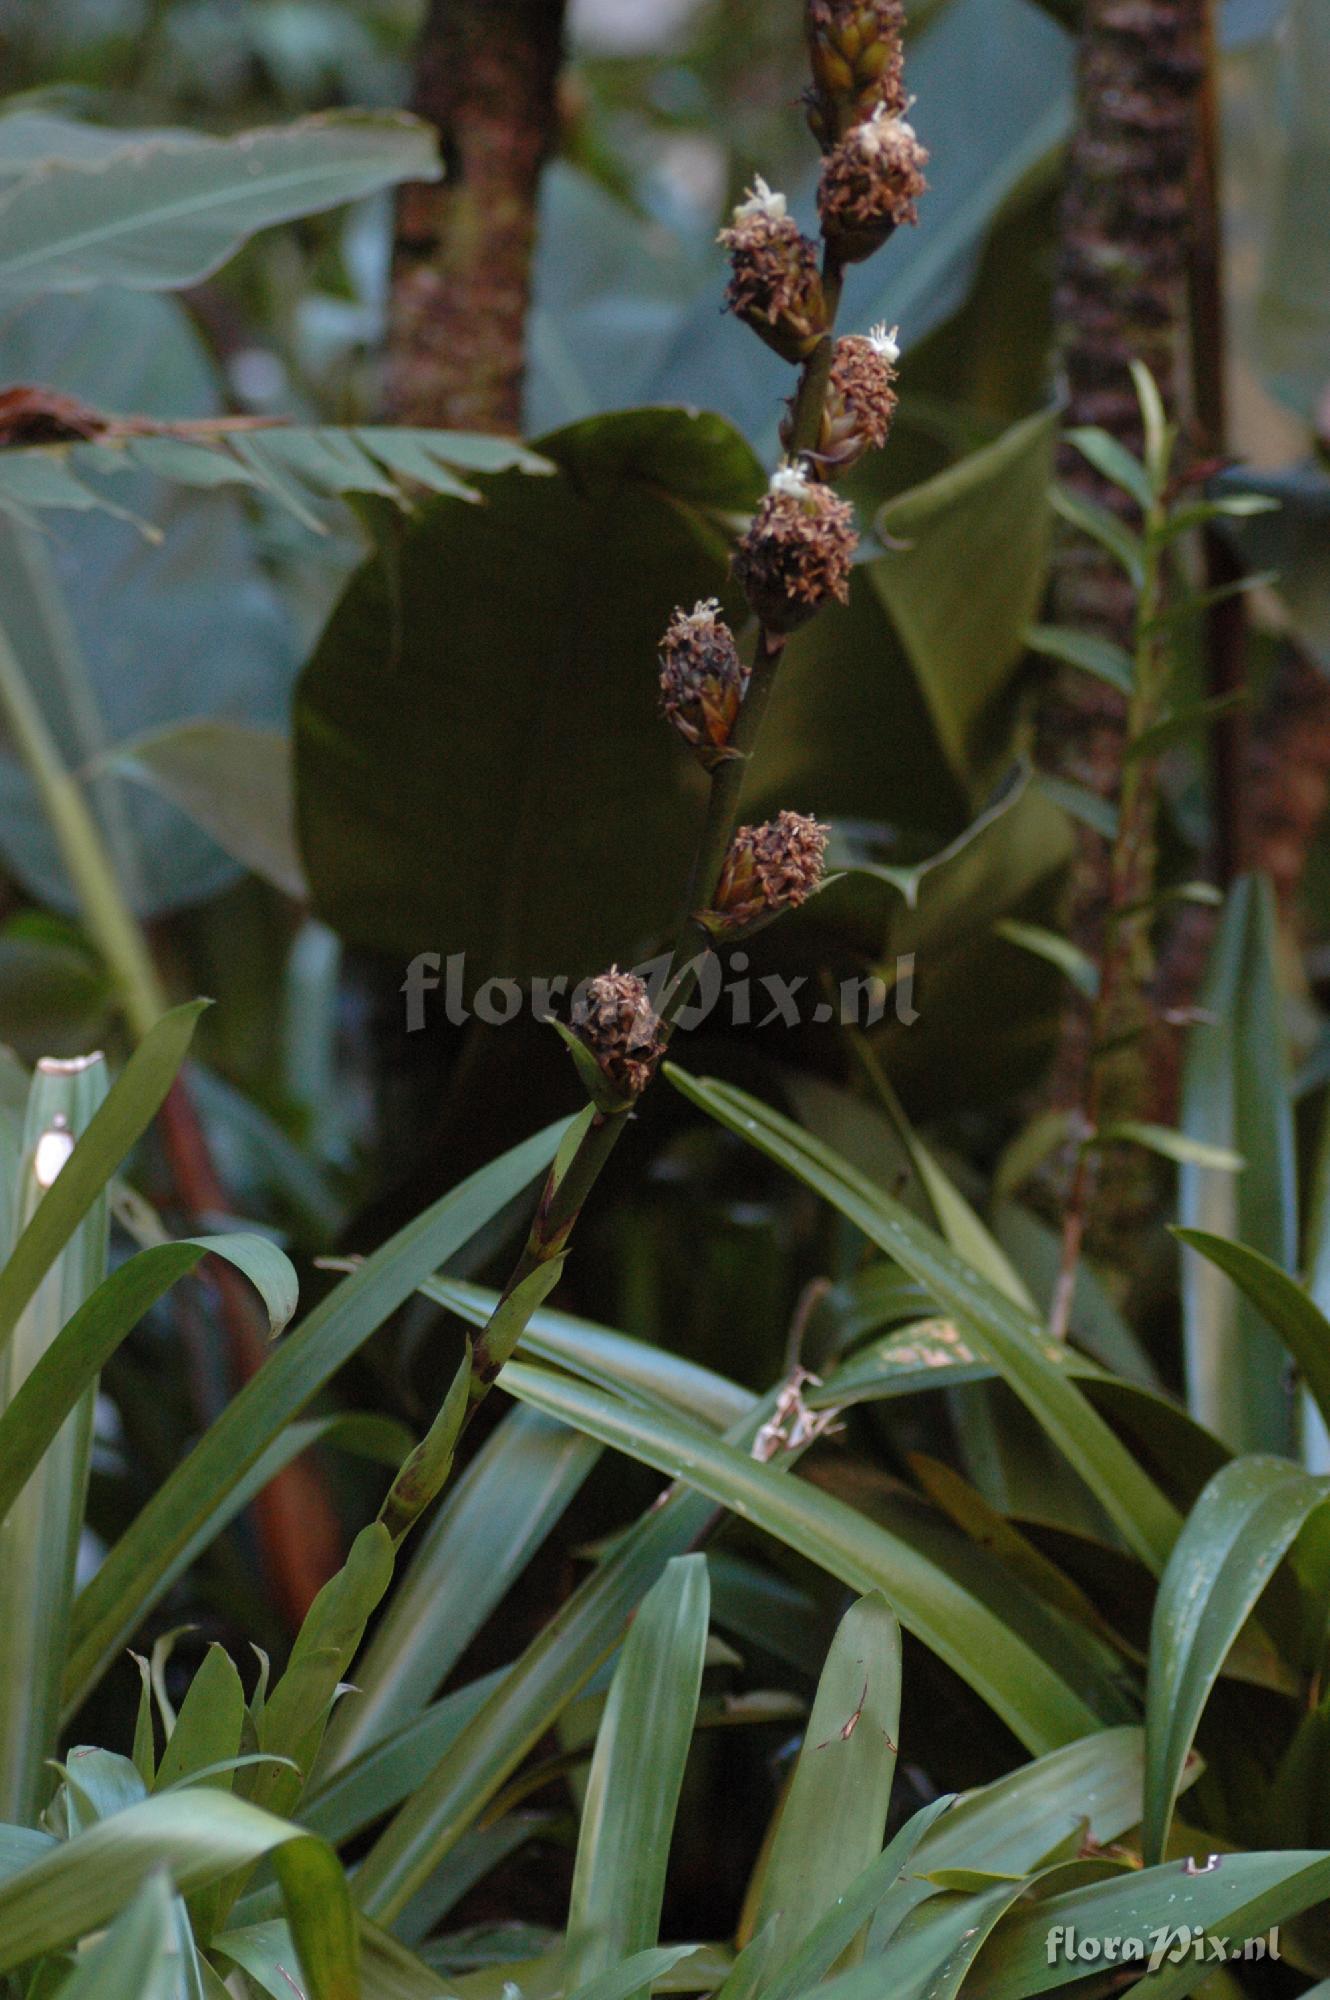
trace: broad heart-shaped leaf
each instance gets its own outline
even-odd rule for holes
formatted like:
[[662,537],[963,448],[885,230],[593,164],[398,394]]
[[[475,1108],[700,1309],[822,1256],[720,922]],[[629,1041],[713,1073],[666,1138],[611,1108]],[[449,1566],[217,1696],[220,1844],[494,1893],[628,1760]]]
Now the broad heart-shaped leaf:
[[1062,1352],[1033,1317],[1023,1312],[898,1202],[793,1123],[746,1093],[714,1080],[691,1077],[670,1064],[665,1072],[683,1094],[822,1195],[870,1240],[930,1291],[940,1307],[958,1317],[972,1345],[985,1352],[1112,1518],[1135,1553],[1157,1574],[1162,1570],[1181,1524],[1171,1504],[1085,1399],[1065,1371]]
[[1279,1561],[1311,1513],[1330,1496],[1330,1481],[1314,1479],[1286,1460],[1249,1455],[1226,1465],[1206,1487],[1184,1526],[1161,1582],[1153,1614],[1147,1694],[1147,1770],[1143,1845],[1148,1860],[1162,1856],[1182,1771],[1205,1702],[1231,1647]]
[[195,1892],[236,1868],[270,1855],[273,1860],[312,2000],[358,2000],[357,1939],[345,1878],[333,1852],[325,1843],[221,1791],[196,1788],[158,1795],[112,1816],[39,1857],[0,1886],[0,1970],[9,1970],[102,1928],[158,1870],[166,1868],[180,1893]]
[[[641,1604],[619,1658],[597,1738],[586,1790],[569,1906],[565,1985],[573,1991],[611,1972],[617,1963],[657,1945],[673,1824],[696,1714],[708,1628],[709,1588],[705,1556],[674,1557]],[[649,2000],[650,1983],[641,1989],[641,2000]]]
[[[1183,1225],[1245,1244],[1288,1271],[1295,1264],[1297,1199],[1290,1083],[1275,955],[1275,910],[1269,882],[1247,875],[1234,884],[1214,943],[1185,1060],[1179,1125],[1187,1137],[1236,1151],[1246,1163],[1239,1175],[1210,1166],[1184,1164],[1179,1171],[1179,1212]],[[1232,1288],[1215,1264],[1184,1250],[1182,1275],[1188,1402],[1193,1414],[1234,1450],[1290,1450],[1293,1436],[1293,1401],[1287,1389],[1280,1342],[1246,1298]]]
[[852,1606],[841,1621],[823,1669],[803,1743],[766,1863],[753,1923],[756,1931],[773,1922],[777,1959],[787,1960],[851,1883],[881,1852],[895,1766],[900,1707],[901,1631],[886,1599],[876,1592]]
[[140,135],[98,161],[50,161],[11,184],[0,203],[0,294],[10,299],[111,283],[144,290],[176,289],[198,281],[220,265],[255,231],[296,217],[316,213],[406,180],[439,177],[435,137],[427,125],[399,114],[334,112],[278,128],[259,129],[227,139]]
[[317,911],[351,941],[399,953],[465,953],[468,990],[491,977],[578,976],[649,947],[674,918],[686,868],[698,773],[658,715],[656,647],[672,610],[724,587],[725,541],[713,517],[752,506],[762,477],[745,443],[719,418],[658,408],[594,419],[539,442],[559,470],[553,479],[507,474],[487,482],[483,509],[443,499],[356,574],[303,673],[296,700],[296,820]]
[[871,576],[906,645],[942,742],[958,778],[970,786],[992,754],[982,737],[994,703],[1024,651],[1025,635],[1043,595],[1051,538],[1048,492],[1057,419],[1052,412],[1024,420],[993,443],[915,489],[890,500],[876,519],[877,532],[891,553],[871,566]]

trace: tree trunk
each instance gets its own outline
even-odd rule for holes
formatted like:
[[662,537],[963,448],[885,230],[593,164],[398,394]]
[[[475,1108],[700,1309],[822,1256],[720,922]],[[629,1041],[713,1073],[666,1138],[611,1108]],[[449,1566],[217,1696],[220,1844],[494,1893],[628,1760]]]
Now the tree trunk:
[[411,109],[437,126],[446,169],[442,182],[409,184],[399,194],[394,245],[387,382],[388,413],[399,423],[515,433],[520,426],[524,349],[538,180],[554,139],[564,0],[430,0],[418,52]]
[[[1096,425],[1139,454],[1143,432],[1129,364],[1139,358],[1152,371],[1169,411],[1176,410],[1184,368],[1190,222],[1205,55],[1206,0],[1086,0],[1079,64],[1078,115],[1068,161],[1055,306],[1069,425]],[[1041,765],[1109,801],[1116,801],[1123,769],[1126,704],[1113,688],[1069,668],[1049,677],[1037,721]],[[1093,543],[1067,537],[1054,574],[1054,614],[1059,622],[1131,644],[1134,597],[1123,571]],[[1109,843],[1082,825],[1067,893],[1066,926],[1071,940],[1098,963],[1103,956],[1109,896]],[[1100,1079],[1099,1106],[1104,1118],[1139,1115],[1148,1090],[1143,1036],[1145,995],[1126,992],[1114,1035],[1115,1053]],[[1089,1008],[1074,994],[1065,1008],[1047,1096],[1061,1109],[1084,1107],[1091,1055]],[[1104,1207],[1130,1217],[1148,1196],[1149,1171],[1126,1154],[1105,1161],[1104,1174],[1125,1180],[1122,1188],[1101,1187]],[[1131,502],[1068,447],[1059,472],[1065,483],[1097,504],[1130,516]],[[1147,843],[1141,865],[1147,879],[1153,864]]]

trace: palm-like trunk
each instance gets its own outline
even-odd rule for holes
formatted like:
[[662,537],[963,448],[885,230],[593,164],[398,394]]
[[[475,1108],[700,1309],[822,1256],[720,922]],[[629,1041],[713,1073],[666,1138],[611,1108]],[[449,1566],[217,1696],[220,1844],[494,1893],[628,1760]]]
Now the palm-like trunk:
[[394,247],[387,396],[391,416],[402,423],[509,432],[519,429],[537,187],[554,136],[564,0],[430,0],[419,46],[411,109],[437,126],[446,167],[441,183],[408,185],[399,196]]

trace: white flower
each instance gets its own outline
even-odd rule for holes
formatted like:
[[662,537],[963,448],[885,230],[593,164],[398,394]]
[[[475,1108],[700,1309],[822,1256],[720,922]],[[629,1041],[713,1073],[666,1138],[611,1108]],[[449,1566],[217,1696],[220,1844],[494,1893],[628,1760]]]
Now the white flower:
[[880,322],[871,329],[869,339],[874,351],[892,367],[899,361],[901,349],[898,342],[899,326],[893,326],[888,332],[885,322]]
[[917,136],[913,126],[883,103],[870,116],[854,130],[853,136],[862,152],[871,156],[889,146],[897,146],[903,141],[914,142]]
[[786,196],[782,193],[771,190],[762,176],[757,175],[752,188],[748,190],[746,200],[735,208],[733,218],[735,223],[753,216],[764,215],[772,220],[782,220],[786,217],[788,208]]
[[771,478],[769,488],[770,493],[785,495],[801,500],[807,498],[810,490],[808,482],[798,466],[787,463],[778,468]]

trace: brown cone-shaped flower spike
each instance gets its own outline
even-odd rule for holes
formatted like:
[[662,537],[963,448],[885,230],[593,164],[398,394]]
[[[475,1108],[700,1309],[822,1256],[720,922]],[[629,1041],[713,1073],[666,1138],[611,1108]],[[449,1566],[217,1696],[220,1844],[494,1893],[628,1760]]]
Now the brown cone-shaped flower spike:
[[928,157],[909,122],[883,105],[868,120],[856,126],[824,157],[818,191],[818,206],[828,246],[842,262],[859,262],[874,253],[898,225],[917,221],[916,201],[927,185],[922,171]]
[[676,610],[662,640],[660,650],[660,682],[664,712],[707,770],[737,754],[728,746],[750,673],[740,658],[729,628],[718,616],[718,600],[699,601],[691,613]]
[[576,1000],[572,1012],[572,1029],[595,1059],[613,1094],[626,1101],[636,1097],[650,1080],[664,1046],[661,1023],[652,1006],[647,986],[637,975],[613,968],[591,980]]
[[852,505],[839,499],[828,485],[808,478],[794,466],[778,469],[733,558],[733,572],[751,607],[768,632],[783,634],[795,629],[831,599],[847,602],[851,564],[857,543]]
[[882,104],[901,115],[908,106],[902,78],[904,11],[900,0],[807,0],[806,27],[813,82],[806,96],[810,127],[824,149],[832,146]]
[[697,919],[714,935],[721,936],[747,930],[805,902],[821,885],[829,829],[812,818],[785,809],[774,820],[758,826],[742,826],[736,831],[725,859],[710,907]]
[[719,232],[719,240],[729,252],[732,273],[726,296],[728,307],[786,360],[800,363],[810,352],[829,325],[816,245],[802,234],[787,210],[785,196],[771,191],[759,176],[745,201],[734,209],[730,224]]
[[[812,455],[820,466],[842,471],[853,465],[870,449],[879,449],[886,442],[897,405],[895,364],[900,352],[894,327],[890,332],[881,324],[867,336],[851,335],[836,340],[817,445]],[[792,418],[788,415],[782,427],[782,441],[789,447]]]

